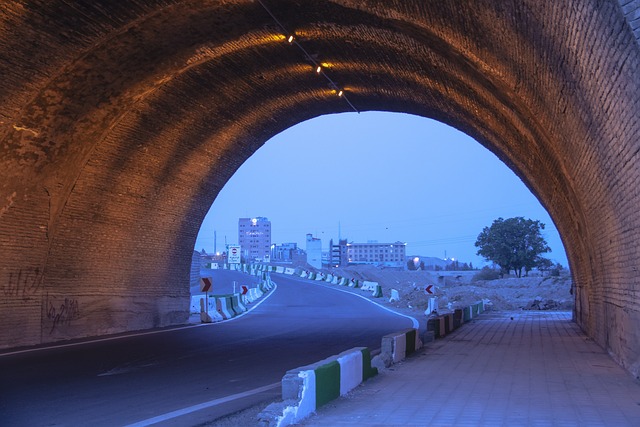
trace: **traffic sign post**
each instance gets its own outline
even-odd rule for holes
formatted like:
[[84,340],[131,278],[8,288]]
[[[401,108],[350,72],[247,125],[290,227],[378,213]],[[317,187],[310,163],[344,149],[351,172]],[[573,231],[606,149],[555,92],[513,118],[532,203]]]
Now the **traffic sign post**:
[[435,312],[437,313],[438,307],[438,299],[434,295],[436,290],[434,284],[428,284],[424,289],[425,294],[429,295],[428,302],[428,306],[426,312],[425,310],[425,315],[430,315]]
[[200,284],[201,292],[208,292],[212,287],[212,278],[206,277],[204,277],[200,279]]
[[207,316],[203,317],[201,315],[201,319],[206,318],[208,317],[208,310],[209,306],[208,301],[208,293],[212,288],[212,278],[208,277],[202,277],[200,280],[200,286],[201,292],[205,292],[205,307],[206,307],[203,311],[201,306],[201,313],[204,312]]
[[229,245],[228,248],[228,264],[240,264],[241,262],[241,246],[239,245]]

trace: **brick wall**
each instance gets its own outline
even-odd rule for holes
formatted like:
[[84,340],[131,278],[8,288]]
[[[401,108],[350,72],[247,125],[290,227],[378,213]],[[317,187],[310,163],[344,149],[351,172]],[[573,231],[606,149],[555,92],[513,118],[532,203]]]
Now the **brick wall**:
[[624,15],[632,30],[637,41],[640,42],[640,0],[618,0],[621,7]]
[[[99,0],[77,4],[61,1],[8,3],[0,12],[0,224],[1,347],[37,344],[64,339],[176,324],[186,321],[193,247],[200,223],[217,193],[242,162],[273,135],[297,123],[320,115],[353,110],[321,79],[298,49],[286,43],[280,29],[256,1],[223,2],[134,0],[125,3]],[[640,309],[637,242],[640,228],[639,108],[639,46],[637,42],[637,2],[586,0],[559,2],[480,0],[472,5],[454,0],[424,1],[340,0],[299,3],[285,0],[271,3],[272,10],[314,56],[332,65],[328,71],[358,110],[399,111],[438,119],[467,133],[495,153],[520,176],[548,210],[564,240],[576,285],[576,319],[582,328],[631,372],[640,373]]]

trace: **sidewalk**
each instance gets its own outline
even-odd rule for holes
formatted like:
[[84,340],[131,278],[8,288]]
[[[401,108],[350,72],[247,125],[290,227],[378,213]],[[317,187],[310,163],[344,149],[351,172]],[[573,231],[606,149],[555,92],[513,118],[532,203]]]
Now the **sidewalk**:
[[583,334],[567,312],[535,312],[521,311],[512,313],[485,313],[443,339],[432,342],[414,356],[371,379],[347,395],[320,408],[317,413],[300,424],[304,426],[604,426],[640,426],[640,383],[613,361],[602,349]]

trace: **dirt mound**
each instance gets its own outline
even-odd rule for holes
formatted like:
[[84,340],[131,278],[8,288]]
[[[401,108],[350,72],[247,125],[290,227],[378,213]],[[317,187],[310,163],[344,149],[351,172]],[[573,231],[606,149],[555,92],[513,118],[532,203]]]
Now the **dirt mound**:
[[[571,277],[566,270],[559,277],[539,276],[516,278],[508,278],[486,281],[473,281],[473,277],[478,271],[464,271],[460,272],[446,271],[439,272],[429,271],[411,271],[377,267],[367,265],[333,269],[325,271],[345,277],[378,282],[383,287],[383,297],[376,300],[390,307],[422,313],[427,309],[429,296],[436,296],[440,310],[465,306],[482,299],[490,301],[494,310],[567,310],[573,308],[573,297],[570,293],[571,285]],[[398,301],[389,302],[393,289],[397,290],[400,297]],[[434,294],[428,295],[425,290],[429,285],[433,285],[431,289]]]

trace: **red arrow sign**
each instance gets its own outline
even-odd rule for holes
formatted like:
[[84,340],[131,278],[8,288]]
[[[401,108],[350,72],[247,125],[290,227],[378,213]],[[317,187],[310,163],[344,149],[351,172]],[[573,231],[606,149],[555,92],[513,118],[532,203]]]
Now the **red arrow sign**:
[[434,285],[428,285],[425,289],[426,293],[429,294],[433,294],[432,290],[433,286]]
[[242,295],[243,295],[247,294],[248,290],[247,286],[243,285],[242,286]]
[[200,279],[200,283],[201,291],[203,292],[207,292],[211,289],[212,283],[210,278],[205,277]]

